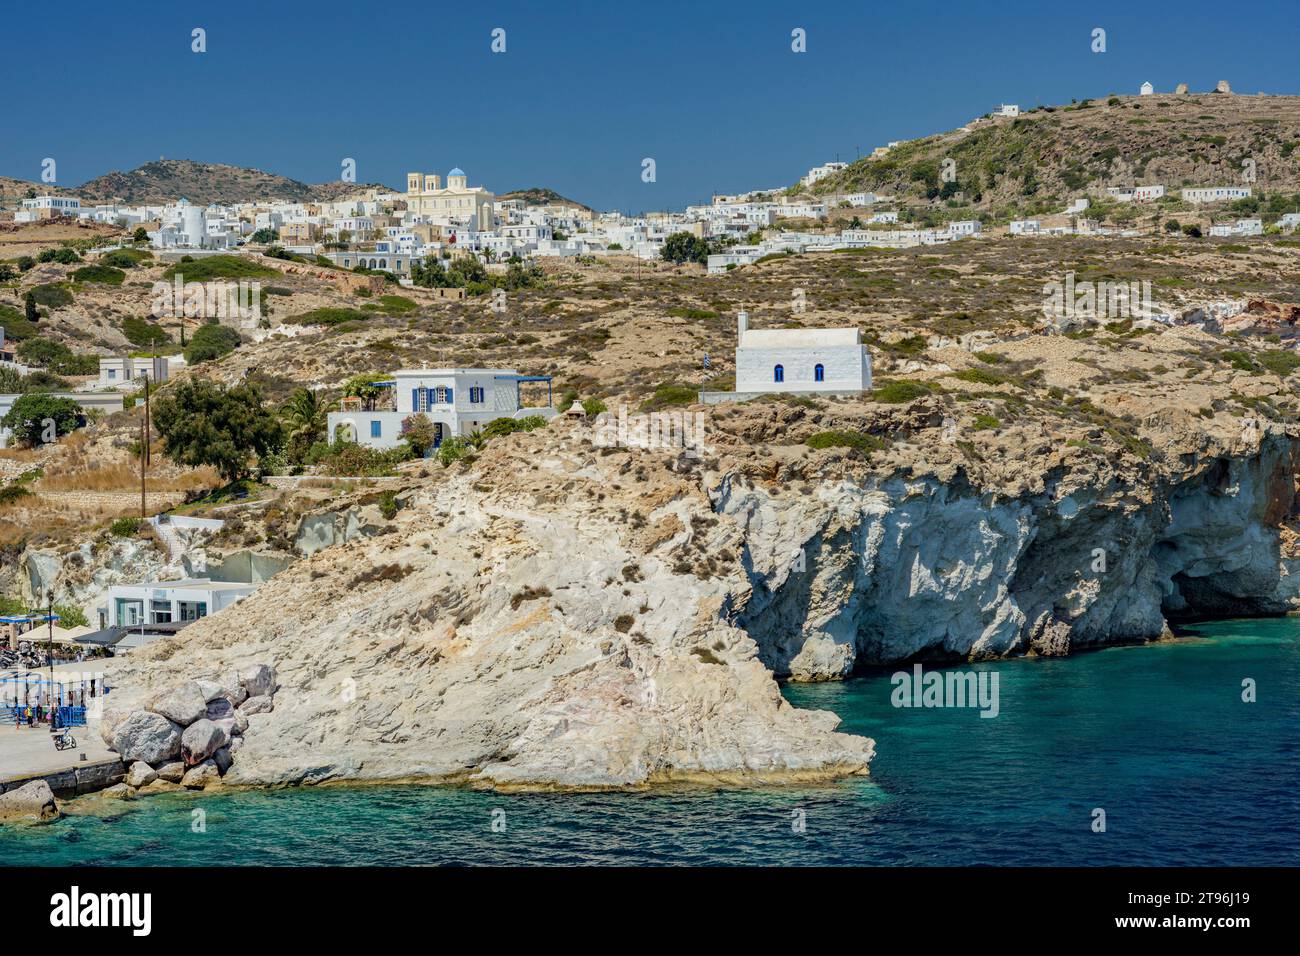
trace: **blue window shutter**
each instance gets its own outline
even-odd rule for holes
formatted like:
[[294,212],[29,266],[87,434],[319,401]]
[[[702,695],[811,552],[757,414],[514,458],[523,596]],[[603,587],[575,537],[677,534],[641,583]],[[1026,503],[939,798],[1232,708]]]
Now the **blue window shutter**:
[[380,420],[371,420],[371,438],[377,438],[382,437],[382,428]]
[[454,400],[453,395],[453,388],[448,386],[446,390],[447,402],[449,404],[453,404]]
[[420,389],[415,387],[412,391],[412,411],[417,413],[420,409],[419,398]]

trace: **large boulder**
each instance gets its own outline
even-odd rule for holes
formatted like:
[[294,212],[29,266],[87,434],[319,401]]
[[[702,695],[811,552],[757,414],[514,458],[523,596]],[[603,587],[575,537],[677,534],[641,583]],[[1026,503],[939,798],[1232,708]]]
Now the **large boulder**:
[[172,760],[159,765],[156,769],[158,778],[164,782],[175,783],[179,783],[183,778],[185,771],[185,764],[180,760]]
[[230,736],[225,729],[213,722],[205,718],[197,721],[185,729],[181,739],[181,757],[186,766],[192,767],[211,757],[214,752],[229,743]]
[[248,668],[240,675],[242,684],[250,698],[261,696],[269,696],[273,694],[275,689],[275,676],[274,669],[265,664],[257,664]]
[[218,766],[212,758],[207,758],[189,769],[185,774],[182,780],[182,786],[191,789],[203,789],[210,784],[220,779],[220,772]]
[[238,672],[232,670],[220,676],[217,680],[223,689],[223,694],[233,705],[238,706],[248,697],[248,692],[243,685]]
[[43,823],[58,818],[60,814],[52,790],[47,782],[43,779],[32,781],[0,795],[0,823]]
[[258,695],[260,696],[251,697],[242,704],[240,709],[246,716],[271,712],[274,707],[272,697],[265,695]]
[[204,715],[208,720],[218,721],[231,717],[235,712],[236,708],[227,697],[221,696],[207,703],[206,711]]
[[149,764],[156,764],[180,754],[182,727],[160,714],[142,710],[133,712],[116,727],[111,745],[124,762],[144,761]]
[[105,708],[100,721],[100,734],[106,746],[112,748],[117,727],[133,712],[129,709]]
[[195,681],[204,697],[205,701],[210,702],[225,694],[225,689],[220,682],[199,679]]
[[147,785],[158,777],[158,773],[144,761],[137,761],[130,766],[124,782],[129,786],[138,789]]
[[203,716],[209,705],[196,681],[186,681],[160,695],[153,700],[148,709],[169,719],[183,726],[187,726]]

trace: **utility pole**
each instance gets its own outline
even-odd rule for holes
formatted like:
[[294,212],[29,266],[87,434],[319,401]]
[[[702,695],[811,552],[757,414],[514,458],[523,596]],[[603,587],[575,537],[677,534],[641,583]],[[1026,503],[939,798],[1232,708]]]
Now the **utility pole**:
[[51,588],[46,591],[47,606],[48,642],[47,657],[50,676],[49,694],[50,710],[49,725],[51,734],[55,732],[57,720],[57,708],[55,704],[55,687],[53,649],[53,592]]
[[149,461],[150,430],[149,425],[149,377],[147,373],[144,378],[145,411],[141,426],[141,450],[140,461],[141,497],[140,506],[142,519],[147,518],[146,497],[146,472]]

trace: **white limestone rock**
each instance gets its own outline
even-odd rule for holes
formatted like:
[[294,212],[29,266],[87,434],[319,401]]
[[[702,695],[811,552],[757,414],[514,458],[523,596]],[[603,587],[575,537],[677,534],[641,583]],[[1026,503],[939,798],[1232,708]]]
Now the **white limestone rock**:
[[222,727],[204,717],[185,729],[181,739],[181,757],[186,766],[191,767],[202,762],[211,756],[218,749],[229,744],[230,736]]
[[142,710],[133,712],[116,726],[113,737],[112,747],[124,762],[143,761],[148,764],[156,764],[180,753],[182,727],[162,715]]
[[245,670],[241,675],[241,682],[250,697],[269,696],[273,694],[275,689],[275,674],[273,668],[265,664],[257,664]]
[[217,764],[212,758],[208,758],[187,770],[181,782],[183,787],[190,789],[204,789],[220,779],[220,772]]
[[149,709],[182,726],[187,726],[203,716],[208,706],[202,690],[195,681],[186,681],[161,694],[151,703]]
[[184,762],[180,760],[172,760],[161,764],[155,768],[159,779],[171,783],[178,783],[182,780],[186,768]]
[[244,714],[246,720],[248,715],[253,715],[267,713],[271,712],[274,708],[273,700],[270,696],[264,695],[251,697],[240,706],[240,711]]
[[59,818],[60,814],[55,798],[48,782],[42,779],[32,781],[4,793],[0,794],[0,823],[22,823],[27,824],[48,822]]
[[132,788],[139,789],[146,786],[158,778],[159,774],[149,764],[142,761],[136,761],[130,766],[124,782]]

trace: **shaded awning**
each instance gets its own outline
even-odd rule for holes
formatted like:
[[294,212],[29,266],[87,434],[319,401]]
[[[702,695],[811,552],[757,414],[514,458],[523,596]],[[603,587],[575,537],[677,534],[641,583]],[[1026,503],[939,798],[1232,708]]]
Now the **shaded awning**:
[[117,644],[125,635],[127,629],[120,627],[110,627],[81,635],[74,640],[78,643],[107,647]]

